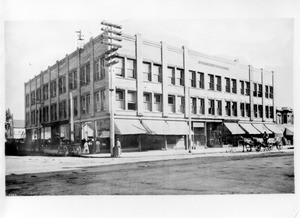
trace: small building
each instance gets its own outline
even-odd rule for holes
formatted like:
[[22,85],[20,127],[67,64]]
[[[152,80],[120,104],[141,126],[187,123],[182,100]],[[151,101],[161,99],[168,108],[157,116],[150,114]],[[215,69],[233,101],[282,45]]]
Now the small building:
[[281,107],[276,109],[276,123],[279,124],[289,124],[293,125],[294,121],[294,116],[293,109],[288,107]]

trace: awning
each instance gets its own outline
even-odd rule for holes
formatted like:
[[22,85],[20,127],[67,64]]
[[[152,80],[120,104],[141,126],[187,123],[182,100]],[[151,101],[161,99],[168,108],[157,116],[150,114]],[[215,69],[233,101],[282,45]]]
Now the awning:
[[272,133],[269,129],[264,126],[264,124],[251,124],[262,133],[266,132],[268,134],[272,134]]
[[140,122],[139,120],[134,120],[120,119],[116,119],[115,122],[115,134],[125,135],[136,134],[147,134],[148,132]]
[[249,123],[239,123],[240,126],[249,134],[254,134],[252,135],[260,134],[260,132]]
[[285,134],[288,136],[293,136],[294,134],[293,127],[291,126],[287,126],[285,130]]
[[279,128],[274,124],[264,124],[269,130],[276,134],[283,134],[283,130],[282,130]]
[[244,132],[237,123],[224,123],[224,124],[227,128],[232,134],[233,135],[245,134],[245,130]]
[[[145,127],[153,134],[162,135],[188,135],[189,133],[189,127],[187,124],[187,122],[173,121],[152,120],[143,120],[142,122]],[[191,131],[191,134],[193,134],[193,131]]]

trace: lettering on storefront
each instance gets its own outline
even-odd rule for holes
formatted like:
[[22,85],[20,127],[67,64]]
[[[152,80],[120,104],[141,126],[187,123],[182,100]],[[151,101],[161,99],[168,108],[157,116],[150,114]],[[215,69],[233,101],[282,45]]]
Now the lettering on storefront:
[[198,64],[202,64],[207,66],[219,68],[225,70],[230,70],[228,69],[230,68],[219,65],[214,64],[206,62],[198,61]]

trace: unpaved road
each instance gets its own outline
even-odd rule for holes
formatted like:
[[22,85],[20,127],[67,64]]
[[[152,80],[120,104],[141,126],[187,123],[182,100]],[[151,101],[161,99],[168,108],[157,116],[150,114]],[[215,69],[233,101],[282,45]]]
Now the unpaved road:
[[29,195],[163,195],[168,194],[172,195],[199,194],[223,194],[294,193],[294,157],[293,153],[262,153],[261,155],[247,156],[243,155],[210,157],[203,157],[188,159],[169,160],[149,162],[131,163],[119,165],[84,167],[74,170],[55,172],[16,175],[10,175],[6,176],[6,195],[10,196]]

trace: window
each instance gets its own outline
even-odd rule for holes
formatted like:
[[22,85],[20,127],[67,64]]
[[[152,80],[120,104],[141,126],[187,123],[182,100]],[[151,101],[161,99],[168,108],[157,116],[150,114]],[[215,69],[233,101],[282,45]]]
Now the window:
[[35,103],[35,91],[32,91],[31,94],[31,105],[34,105]]
[[195,89],[196,85],[196,72],[194,71],[190,71],[190,75],[191,87],[194,87]]
[[274,118],[274,113],[273,106],[270,106],[270,118]]
[[127,109],[130,110],[136,110],[136,92],[132,91],[128,91],[127,96]]
[[36,103],[41,103],[39,102],[41,99],[41,88],[38,88],[36,92],[36,99],[39,101]]
[[259,117],[262,118],[263,116],[263,109],[262,105],[258,105],[258,107]]
[[215,115],[215,100],[210,99],[209,102],[208,114],[213,115]]
[[199,113],[203,115],[204,113],[205,115],[205,102],[203,98],[199,98]]
[[48,84],[45,84],[43,87],[43,100],[47,100],[48,98]]
[[168,104],[169,112],[174,113],[175,111],[175,96],[171,95],[169,95],[168,98]]
[[191,112],[192,114],[196,114],[196,100],[198,99],[194,98],[191,98]]
[[200,72],[199,73],[199,88],[204,89],[204,83],[205,85],[204,80],[204,73]]
[[209,75],[209,90],[214,90],[214,75],[210,75],[209,73],[208,77]]
[[244,81],[240,81],[240,87],[241,87],[240,91],[241,95],[244,95],[245,93],[245,89],[244,91],[245,87]]
[[149,63],[144,62],[143,65],[143,69],[144,81],[151,81],[151,64]]
[[124,105],[125,107],[124,98],[124,91],[122,90],[116,90],[116,98],[115,96],[116,100],[116,107],[117,109],[121,109],[123,110],[125,109]]
[[30,106],[29,105],[29,94],[26,94],[26,98],[25,103],[26,101],[26,107]]
[[34,110],[32,111],[31,112],[31,125],[35,125],[35,110]]
[[143,96],[144,110],[147,111],[151,111],[151,94],[149,93],[144,93]]
[[184,113],[185,111],[185,98],[183,96],[179,96],[178,99],[178,104],[179,102],[178,109],[179,114],[180,113]]
[[269,106],[265,106],[266,118],[269,118]]
[[123,58],[119,57],[121,58],[116,58],[116,62],[117,61],[119,62],[115,64],[114,67],[115,75],[117,76],[124,77],[124,58]]
[[217,102],[217,115],[220,115],[221,117],[222,113],[222,101],[220,100],[215,101]]
[[253,83],[253,96],[256,97],[257,95],[257,84],[255,83]]
[[53,121],[57,120],[57,104],[55,103],[53,104],[51,104],[50,109],[51,117],[51,121]]
[[273,99],[273,87],[271,85],[269,88],[270,93],[269,94],[269,98],[272,99]]
[[46,106],[44,107],[43,108],[43,122],[48,122],[49,120],[49,108],[50,107]]
[[216,90],[218,91],[222,91],[222,85],[221,80],[221,76],[216,76],[217,83],[216,84]]
[[135,73],[135,60],[129,59],[127,59],[127,66],[126,66],[127,68],[126,73],[128,78],[136,78]]
[[258,84],[258,97],[262,97],[262,85],[260,84]]
[[269,86],[266,85],[265,88],[265,98],[269,98]]
[[162,111],[161,106],[161,94],[154,94],[154,110],[157,111]]
[[69,89],[72,90],[77,89],[77,72],[76,70],[72,72],[69,74]]
[[66,92],[66,81],[65,76],[61,76],[60,78],[59,76],[59,85],[58,83],[59,89],[59,94],[62,94]]
[[73,98],[73,102],[74,106],[73,104],[73,110],[74,116],[77,116],[78,114],[78,98],[76,97]]
[[245,117],[245,104],[244,103],[240,103],[240,111],[241,117]]
[[95,101],[95,105],[94,107],[95,111],[96,111],[98,112],[102,110],[102,106],[101,103],[102,105],[101,96],[101,91],[97,91],[95,94],[95,98],[94,96]]
[[253,105],[254,109],[254,116],[256,119],[258,115],[257,111],[258,113],[258,108],[256,104]]
[[90,113],[90,94],[87,94],[81,97],[81,112],[82,114],[86,114]]
[[250,108],[250,104],[248,103],[246,103],[246,116],[249,117],[250,117],[250,112],[251,114]]
[[67,114],[65,113],[67,113],[66,108],[66,101],[63,101],[59,103],[59,115],[60,119],[62,119],[66,118]]
[[231,102],[230,101],[226,101],[225,104],[226,117],[227,116],[231,116]]
[[225,91],[229,93],[230,93],[230,78],[225,78]]
[[157,82],[161,83],[162,81],[162,70],[160,65],[153,65],[153,82]]
[[175,85],[175,69],[173,67],[169,67],[167,68],[168,76],[169,84],[174,85]]
[[249,96],[250,94],[250,82],[245,82],[246,84],[246,95]]
[[105,70],[104,63],[105,65],[104,60],[104,58],[99,59],[101,58],[99,58],[96,62],[95,60],[95,74],[94,72],[95,77],[94,77],[96,81],[99,80],[101,80],[105,78]]
[[237,116],[237,102],[232,102],[232,114],[233,116]]
[[56,80],[52,80],[54,81],[51,81],[50,86],[50,97],[52,98],[56,96]]
[[177,84],[181,86],[184,86],[184,73],[183,69],[176,69],[177,79]]
[[236,79],[232,79],[232,93],[236,93],[235,94],[237,93],[237,86]]
[[104,106],[106,99],[106,94],[105,90],[102,90],[101,93],[101,111],[105,111],[105,107]]
[[81,66],[80,73],[80,84],[81,86],[85,86],[89,84],[90,82],[90,65],[89,63],[87,64],[82,67]]

